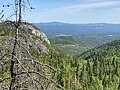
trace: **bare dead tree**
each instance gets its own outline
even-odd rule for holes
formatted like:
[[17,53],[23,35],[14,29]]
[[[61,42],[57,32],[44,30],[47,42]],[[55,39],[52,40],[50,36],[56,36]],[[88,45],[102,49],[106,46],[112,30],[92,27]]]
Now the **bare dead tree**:
[[[15,21],[9,20],[5,21],[5,22],[8,26],[9,29],[14,30],[15,30],[15,37],[13,38],[11,37],[0,39],[3,43],[0,46],[0,66],[1,70],[6,71],[10,74],[4,77],[0,78],[0,90],[47,90],[48,88],[53,86],[54,87],[56,86],[63,90],[64,88],[55,81],[54,78],[56,71],[56,69],[49,65],[41,62],[34,57],[33,57],[29,51],[29,43],[32,43],[33,47],[34,47],[33,39],[27,38],[30,37],[29,31],[24,29],[24,24],[22,21],[22,10],[26,8],[26,5],[24,4],[28,3],[30,9],[32,9],[34,8],[30,6],[29,0],[27,0],[25,3],[25,0],[15,0],[15,3],[13,4],[7,5],[8,8],[11,5],[15,5],[15,14],[11,15],[12,16],[16,15],[15,16]],[[8,43],[10,44],[9,48],[8,48],[3,44]],[[46,71],[46,69],[50,70],[49,75]],[[9,71],[4,68],[10,68],[10,71]],[[21,38],[24,37],[25,37],[25,39]]]
[[[13,85],[16,81],[16,74],[17,72],[15,74],[15,71],[18,71],[14,69],[15,65],[14,67],[16,61],[17,62],[18,62],[15,57],[16,57],[16,51],[18,39],[19,35],[18,36],[19,32],[19,29],[22,17],[22,0],[15,0],[15,13],[16,17],[15,28],[16,32],[14,44],[12,52],[11,63],[10,69],[11,75],[11,81],[9,90],[14,90],[13,86],[14,87]],[[18,69],[17,67],[16,69]],[[18,15],[19,15],[19,16],[18,17]]]
[[3,9],[0,13],[1,17],[0,15],[0,22],[4,16],[3,11],[4,11]]

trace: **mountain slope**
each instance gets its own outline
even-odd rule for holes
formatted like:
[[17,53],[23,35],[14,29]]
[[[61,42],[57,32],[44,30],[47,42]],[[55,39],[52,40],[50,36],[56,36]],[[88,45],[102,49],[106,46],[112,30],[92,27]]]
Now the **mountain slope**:
[[81,54],[80,57],[82,57],[86,60],[99,57],[103,57],[106,58],[104,57],[114,58],[118,58],[119,60],[120,56],[120,40],[115,40],[115,41],[105,44],[104,44],[100,46],[89,50]]
[[57,35],[53,37],[50,37],[49,39],[51,43],[52,44],[59,48],[60,48],[64,51],[68,53],[73,55],[77,55],[82,52],[86,50],[87,50],[87,48],[84,43],[77,40],[71,35],[67,34],[69,35],[63,34],[59,34],[61,35]]
[[[20,88],[30,90],[48,90],[46,89],[53,90],[60,90],[64,88],[64,90],[97,90],[95,89],[102,90],[119,90],[120,88],[120,75],[119,77],[120,65],[116,62],[119,61],[108,57],[110,59],[108,60],[102,60],[102,62],[98,62],[98,58],[94,59],[94,61],[86,60],[81,59],[64,52],[64,50],[62,50],[56,47],[49,44],[44,41],[44,38],[40,38],[40,36],[36,36],[36,34],[31,31],[35,29],[29,28],[28,29],[29,25],[26,29],[22,28],[20,29],[18,42],[17,45],[16,54],[17,54],[14,60],[16,61],[14,71],[17,81],[15,85],[15,88]],[[7,24],[2,24],[0,27],[0,90],[5,90],[5,88],[9,89],[10,82],[12,78],[9,77],[11,76],[10,69],[10,64],[12,55],[12,50],[14,45],[14,41],[15,31],[13,25],[12,27]],[[46,49],[48,53],[42,52],[41,54],[41,51],[45,51],[41,48],[42,44]],[[87,53],[83,55],[88,55]],[[74,39],[68,38],[72,40]]]
[[[19,33],[20,35],[20,41],[22,41],[22,45],[25,46],[24,44],[28,44],[28,48],[33,46],[34,47],[38,49],[38,47],[40,51],[41,49],[41,52],[46,52],[47,54],[47,50],[45,44],[50,44],[50,42],[44,33],[38,29],[34,28],[32,25],[26,24],[22,24],[20,29],[21,29]],[[11,44],[14,44],[14,41],[15,29],[14,25],[13,25],[8,22],[9,23],[1,23],[0,26],[0,37],[1,37],[0,39],[5,41],[6,42],[11,42]],[[37,38],[37,40],[34,39]]]
[[74,38],[70,35],[57,35],[59,36],[51,37],[50,40],[52,43],[52,44],[56,44],[54,45],[59,44],[76,44],[80,43],[73,39]]
[[[43,62],[45,58],[41,60],[40,57],[40,56],[47,55],[49,54],[49,50],[48,48],[50,45],[48,41],[49,41],[43,32],[33,27],[32,25],[28,24],[21,23],[19,30],[19,35],[17,41],[15,38],[15,26],[10,23],[1,23],[0,26],[0,85],[0,90],[2,90],[9,89],[10,83],[13,82],[13,84],[13,85],[15,88],[15,90],[19,90],[22,88],[29,90],[39,90],[44,89],[50,85],[51,88],[56,88],[61,86],[56,82],[52,79],[54,78],[53,76],[54,72],[50,72],[50,70],[55,71],[53,67],[47,64],[44,64]],[[44,84],[40,85],[41,80]],[[35,31],[37,32],[37,36],[35,33],[32,32]],[[50,84],[50,82],[55,83],[51,85]],[[13,74],[12,72],[12,70],[13,70]],[[49,75],[47,74],[48,72],[49,74]],[[13,75],[15,76],[13,77],[12,76]],[[14,50],[15,52],[12,51]],[[14,82],[13,79],[14,77],[14,80]],[[16,45],[15,43],[16,41]],[[12,68],[14,69],[10,69]]]
[[[90,82],[91,83],[93,79],[99,81],[98,87],[99,86],[98,90],[101,90],[103,89],[100,89],[101,85],[100,86],[100,82],[103,86],[104,89],[103,90],[119,90],[120,88],[120,40],[115,40],[115,41],[105,44],[95,48],[89,50],[83,53],[78,57],[87,61],[86,66],[87,64],[86,68],[84,67],[83,66],[83,71],[82,76],[84,77],[83,82],[85,78],[84,74],[85,75],[88,74]],[[114,87],[115,83],[115,81],[118,87]],[[108,86],[109,87],[105,88],[104,87]],[[93,90],[95,89],[91,89],[89,90]],[[87,70],[87,74],[86,72]]]
[[[22,24],[19,33],[19,35],[15,52],[15,56],[14,60],[15,60],[14,66],[14,70],[15,80],[17,80],[18,81],[14,83],[15,87],[20,89],[23,88],[27,89],[28,90],[44,90],[48,89],[53,90],[60,90],[64,88],[64,90],[75,89],[77,90],[78,89],[82,88],[82,85],[81,87],[79,83],[78,85],[75,81],[76,78],[74,78],[75,74],[75,68],[76,68],[74,59],[76,58],[72,56],[71,56],[63,51],[62,51],[46,42],[44,42],[45,40],[39,36],[32,32],[34,30],[40,33],[42,32],[38,30],[33,26],[29,24],[26,25]],[[15,34],[15,30],[14,25],[12,27],[11,23],[1,23],[0,26],[0,81],[1,87],[0,85],[0,90],[4,90],[4,88],[5,88],[9,89],[8,85],[9,86],[12,79],[11,78],[11,69],[10,71],[11,63],[12,51],[14,46],[15,38],[14,39]],[[80,62],[82,61],[77,61]],[[73,83],[72,85],[70,84]],[[23,27],[24,25],[24,29]]]

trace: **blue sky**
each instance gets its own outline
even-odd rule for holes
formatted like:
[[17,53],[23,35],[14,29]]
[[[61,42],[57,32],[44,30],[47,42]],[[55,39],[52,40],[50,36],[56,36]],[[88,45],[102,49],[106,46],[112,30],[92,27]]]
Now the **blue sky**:
[[[23,17],[25,18],[22,18],[30,22],[50,22],[55,21],[59,22],[74,23],[120,23],[120,0],[28,0],[30,1],[32,6],[35,7],[35,10],[31,11],[26,11],[26,12]],[[13,2],[15,0],[5,0],[5,2],[2,0],[1,3],[9,2]],[[5,9],[7,14],[8,15],[9,15],[8,12],[11,12],[7,9]]]

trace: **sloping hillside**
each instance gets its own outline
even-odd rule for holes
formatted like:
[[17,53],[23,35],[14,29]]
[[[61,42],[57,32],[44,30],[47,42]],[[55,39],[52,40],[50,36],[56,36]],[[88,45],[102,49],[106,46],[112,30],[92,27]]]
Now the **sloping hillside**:
[[[13,83],[13,88],[15,88],[14,90],[26,89],[27,90],[39,90],[44,89],[44,90],[48,88],[48,86],[52,88],[56,88],[59,87],[60,89],[60,85],[54,80],[54,75],[56,70],[50,65],[42,62],[45,62],[45,57],[44,59],[40,57],[44,57],[50,53],[49,48],[50,48],[50,44],[49,41],[44,33],[33,26],[34,25],[22,23],[20,26],[18,36],[19,34],[17,41],[15,41],[15,35],[16,29],[15,31],[15,26],[8,22],[6,23],[1,23],[0,26],[0,90],[8,90],[11,84],[12,81]],[[42,85],[40,84],[41,80],[43,84]],[[14,50],[16,52],[13,52],[13,48]],[[51,70],[53,71],[55,72],[51,72]],[[49,83],[53,83],[52,85]],[[15,46],[16,43],[16,48]],[[14,54],[14,59],[13,57]],[[13,80],[14,77],[14,82]]]
[[[27,90],[62,90],[60,89],[67,90],[115,90],[119,90],[120,88],[120,66],[118,62],[119,60],[115,58],[116,59],[109,57],[106,58],[102,56],[101,57],[93,58],[93,60],[84,60],[82,55],[80,59],[76,57],[64,52],[64,49],[60,49],[46,42],[46,40],[48,41],[47,37],[45,35],[41,34],[42,32],[38,30],[29,24],[27,25],[22,24],[19,33],[19,38],[17,44],[16,53],[16,57],[13,59],[16,61],[14,71],[15,78],[17,81],[14,87],[20,89],[14,89],[16,90],[20,90],[21,88]],[[9,23],[3,24],[4,23],[0,24],[0,90],[8,90],[10,85],[10,81],[12,80],[10,71],[10,67],[12,54],[12,50],[14,45],[14,41],[15,31],[13,25],[12,27]],[[113,48],[109,53],[111,53],[117,49]],[[83,55],[87,56],[89,55],[86,51]],[[104,50],[104,44],[102,48],[101,46],[101,51]],[[89,53],[96,52],[98,52],[93,50]],[[113,45],[114,48],[114,44],[118,45],[115,42]],[[119,54],[113,53],[115,55],[114,56]],[[40,37],[46,37],[45,39]],[[108,47],[112,47],[110,46],[108,45]],[[24,28],[22,27],[25,26]],[[35,31],[34,33],[32,32]]]
[[115,58],[119,60],[120,56],[120,40],[115,40],[115,41],[105,44],[95,48],[89,50],[81,54],[80,57],[81,57],[86,60],[87,60],[99,57],[108,58]]
[[[14,71],[15,79],[18,81],[14,83],[15,88],[19,89],[23,88],[27,90],[48,90],[46,89],[53,90],[60,90],[64,88],[66,90],[74,89],[76,90],[81,88],[83,87],[76,83],[75,72],[76,64],[75,66],[76,61],[75,63],[76,59],[78,63],[82,61],[78,61],[76,57],[71,56],[63,51],[62,51],[57,48],[53,46],[48,43],[49,40],[45,36],[45,35],[39,33],[43,33],[44,32],[40,31],[35,27],[30,24],[22,24],[19,33],[19,38],[18,40],[15,55],[17,56],[13,59],[15,60],[14,67]],[[14,47],[15,37],[14,39],[15,34],[15,30],[14,25],[11,25],[11,23],[1,23],[0,26],[0,85],[1,83],[0,90],[2,90],[9,89],[10,83],[12,79],[11,78],[11,63],[12,51]],[[45,37],[46,38],[41,38],[41,37]]]
[[81,42],[77,42],[71,35],[67,35],[63,34],[64,35],[60,34],[62,35],[58,35],[54,37],[51,37],[50,40],[52,43],[52,44],[56,44],[54,45],[59,44],[63,45],[66,44],[79,44]]
[[[45,46],[46,44],[50,44],[50,42],[45,34],[34,26],[30,24],[23,24],[25,23],[21,24],[19,34],[19,41],[22,41],[22,45],[27,43],[28,45],[28,47],[33,47],[31,46],[35,47],[34,46],[37,48],[42,48],[40,49],[44,48],[43,53],[46,47]],[[14,25],[9,22],[6,23],[0,23],[0,40],[2,40],[6,42],[6,44],[8,44],[10,43],[8,42],[12,42],[9,44],[13,44],[14,44],[15,31],[16,33]]]
[[59,34],[61,35],[57,35],[53,37],[49,38],[49,39],[51,43],[52,44],[59,48],[60,48],[66,52],[73,55],[78,55],[80,53],[85,51],[85,49],[86,51],[88,47],[86,47],[86,45],[82,42],[77,40],[70,34],[66,35],[68,34]]

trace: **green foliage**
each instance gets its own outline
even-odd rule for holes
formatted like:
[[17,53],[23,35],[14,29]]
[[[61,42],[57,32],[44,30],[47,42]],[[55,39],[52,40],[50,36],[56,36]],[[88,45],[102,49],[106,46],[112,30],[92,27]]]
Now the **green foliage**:
[[[116,41],[102,45],[101,46],[90,50],[85,52],[80,55],[81,58],[87,60],[87,65],[86,70],[88,70],[89,76],[90,75],[92,75],[92,80],[93,82],[95,77],[97,81],[96,83],[98,82],[102,83],[100,85],[100,88],[102,85],[103,89],[104,90],[117,90],[117,88],[119,88],[120,71],[120,51],[119,47],[120,43],[120,40],[116,40]],[[88,68],[90,65],[92,70],[92,73]],[[89,62],[91,64],[88,64],[88,60]],[[90,71],[91,72],[91,73],[91,74],[89,73]],[[100,90],[102,89],[97,89]],[[90,76],[88,77],[90,78]]]
[[88,47],[86,47],[86,45],[82,42],[75,39],[73,35],[69,34],[71,35],[67,34],[59,34],[61,35],[57,35],[54,37],[49,38],[51,43],[59,48],[60,48],[66,52],[70,54],[78,55],[80,53],[86,51]]
[[[55,75],[55,79],[57,83],[64,87],[65,90],[119,90],[120,88],[120,60],[119,62],[120,56],[120,48],[119,50],[120,41],[118,40],[119,41],[114,41],[114,42],[103,45],[97,48],[95,48],[83,53],[81,56],[77,57],[69,54],[63,51],[63,50],[51,45],[46,45],[49,51],[49,54],[47,55],[40,52],[39,51],[38,49],[34,47],[30,47],[29,50],[29,51],[33,57],[37,58],[39,61],[52,66],[55,68],[56,68],[57,72]],[[0,23],[0,39],[7,37],[12,37],[14,34],[14,30],[10,30],[4,29],[3,28]],[[11,75],[9,73],[8,66],[5,66],[3,64],[1,69],[0,67],[0,78],[4,78],[2,77],[7,76]],[[2,57],[2,53],[6,52],[10,53],[11,48],[11,44],[5,43],[1,41],[0,40],[0,45],[4,45],[8,50],[8,52],[6,49],[6,51],[0,47],[1,51],[2,50],[0,54]],[[42,42],[40,38],[33,35],[30,35],[30,37],[27,37],[31,40],[30,41],[35,43],[37,40],[40,44]],[[66,37],[67,42],[61,42],[64,43],[74,43],[77,41],[72,41],[74,40],[70,38],[72,37]],[[58,90],[60,89],[56,87],[52,88],[50,86],[50,90]],[[45,69],[46,74],[47,73],[51,73],[50,69]],[[20,38],[21,38],[25,39],[23,35],[22,34]],[[6,56],[4,59],[7,57],[9,57],[10,56]],[[24,32],[24,30],[20,31],[23,32]],[[69,40],[73,40],[71,41],[73,42],[69,41]]]
[[61,36],[63,35],[59,36],[61,35],[50,38],[50,40],[52,43],[53,44],[80,44],[80,42],[76,41],[72,36],[71,34],[71,36],[69,35],[64,36],[66,35]]
[[81,89],[86,90],[117,90],[118,87],[119,89],[120,67],[120,63],[119,65],[118,60],[116,60],[113,58],[106,59],[103,57],[101,57],[105,59],[103,60],[102,61],[99,57],[91,59],[86,61],[67,54],[60,50],[56,49],[55,48],[50,46],[49,49],[51,51],[49,55],[38,55],[40,56],[40,60],[44,60],[42,61],[45,62],[57,68],[58,74],[57,72],[56,78],[57,82],[62,85],[65,89],[66,90],[77,90]]

